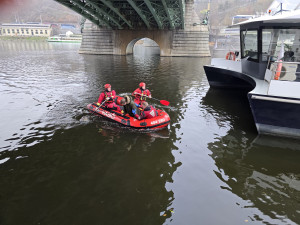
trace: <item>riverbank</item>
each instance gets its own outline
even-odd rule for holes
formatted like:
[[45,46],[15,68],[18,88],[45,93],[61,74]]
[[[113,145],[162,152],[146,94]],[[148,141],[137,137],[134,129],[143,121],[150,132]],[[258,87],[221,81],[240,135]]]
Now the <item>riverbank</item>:
[[23,40],[28,41],[40,41],[45,42],[47,41],[47,37],[33,37],[35,36],[31,37],[33,36],[28,37],[16,36],[0,36],[0,40],[7,41],[25,41]]

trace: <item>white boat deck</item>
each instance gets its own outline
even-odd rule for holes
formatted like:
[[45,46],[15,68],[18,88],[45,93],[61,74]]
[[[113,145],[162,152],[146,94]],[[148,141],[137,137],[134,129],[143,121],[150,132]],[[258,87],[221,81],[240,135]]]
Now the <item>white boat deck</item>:
[[[241,61],[225,60],[227,59],[221,58],[213,58],[211,62],[211,66],[216,66],[214,67],[222,68],[233,71],[237,72],[242,73]],[[256,87],[249,93],[256,94],[267,95],[268,93],[270,83],[269,82],[265,80],[261,80],[249,75],[245,74],[244,75],[250,78],[255,81],[256,85]]]
[[[293,98],[300,98],[300,82],[297,82],[289,80],[273,80],[272,77],[272,72],[269,70],[267,70],[266,75],[264,80],[261,80],[254,77],[250,75],[244,74],[246,76],[250,78],[255,81],[256,86],[255,87],[249,94],[265,95],[282,97]],[[211,62],[211,66],[214,66],[220,68],[237,72],[242,73],[241,62],[239,61],[227,60],[223,58],[213,58]]]

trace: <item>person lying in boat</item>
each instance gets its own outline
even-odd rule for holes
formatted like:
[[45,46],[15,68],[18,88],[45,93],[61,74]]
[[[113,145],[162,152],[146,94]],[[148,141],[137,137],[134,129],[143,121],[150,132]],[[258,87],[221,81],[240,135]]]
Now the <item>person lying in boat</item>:
[[101,93],[98,99],[97,105],[100,106],[104,101],[104,104],[103,104],[106,108],[116,110],[121,112],[122,110],[114,101],[116,97],[116,92],[113,90],[111,90],[111,85],[109,84],[105,84],[104,86],[105,90]]
[[124,114],[128,114],[132,117],[134,117],[136,113],[137,114],[140,115],[140,110],[136,105],[130,96],[125,96],[120,102],[123,107]]
[[150,119],[155,117],[158,116],[158,112],[157,111],[154,107],[150,105],[145,101],[144,100],[141,104],[142,110],[140,114],[141,115],[136,114],[135,117],[136,118],[139,120],[146,119]]
[[146,101],[146,98],[151,98],[151,92],[147,89],[146,88],[146,84],[143,82],[142,81],[139,85],[139,89],[138,87],[132,94],[135,98],[134,100],[135,104],[139,107],[141,103],[141,102]]

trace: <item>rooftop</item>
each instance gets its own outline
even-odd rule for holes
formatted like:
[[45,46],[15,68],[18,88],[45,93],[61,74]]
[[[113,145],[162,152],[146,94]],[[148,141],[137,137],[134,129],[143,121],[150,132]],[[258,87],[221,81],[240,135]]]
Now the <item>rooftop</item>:
[[43,28],[50,28],[51,26],[51,24],[46,24],[30,23],[4,23],[3,22],[2,27],[28,27]]
[[292,11],[284,11],[278,14],[274,15],[266,15],[259,17],[247,20],[236,24],[230,27],[233,27],[248,24],[256,22],[262,22],[263,24],[274,23],[296,23],[300,23],[300,9]]

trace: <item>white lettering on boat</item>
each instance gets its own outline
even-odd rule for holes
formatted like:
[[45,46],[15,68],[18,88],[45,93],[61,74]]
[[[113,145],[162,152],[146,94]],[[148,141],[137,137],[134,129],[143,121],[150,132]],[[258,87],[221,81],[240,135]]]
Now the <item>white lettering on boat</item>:
[[159,124],[165,122],[166,121],[165,118],[161,118],[163,119],[154,120],[156,121],[151,121],[151,123],[149,124],[154,125]]
[[116,115],[112,113],[102,110],[98,111],[100,110],[97,111],[104,116],[105,116],[111,119],[114,119]]

